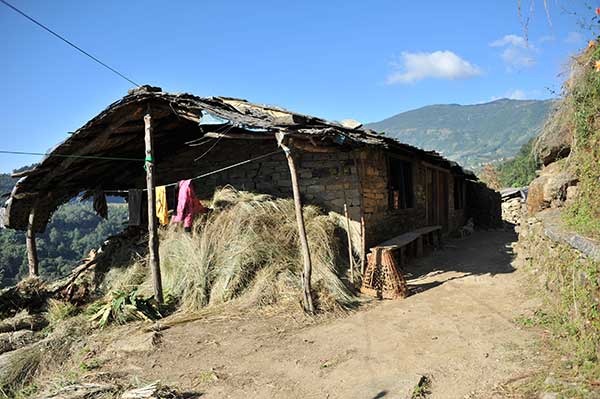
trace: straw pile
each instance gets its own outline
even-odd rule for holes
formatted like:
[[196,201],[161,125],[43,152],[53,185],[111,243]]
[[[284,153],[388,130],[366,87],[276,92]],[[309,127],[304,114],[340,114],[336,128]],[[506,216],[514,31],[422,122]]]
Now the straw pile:
[[[243,307],[258,307],[286,303],[299,303],[301,296],[301,284],[302,256],[299,250],[298,237],[293,201],[288,199],[274,199],[269,196],[237,191],[229,186],[215,191],[212,203],[213,212],[197,220],[192,234],[186,234],[177,226],[171,226],[161,233],[160,253],[163,284],[166,292],[178,299],[182,310],[197,311],[208,306],[219,305],[233,301]],[[313,264],[313,288],[317,307],[321,310],[345,309],[356,303],[356,298],[346,286],[340,277],[347,269],[348,260],[339,255],[340,224],[337,215],[323,215],[317,207],[307,206],[303,209]]]

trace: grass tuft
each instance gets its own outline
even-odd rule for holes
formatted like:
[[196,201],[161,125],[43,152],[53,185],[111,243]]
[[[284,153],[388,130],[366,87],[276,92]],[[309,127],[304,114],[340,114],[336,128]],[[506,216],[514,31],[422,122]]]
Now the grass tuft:
[[51,327],[75,315],[78,310],[76,306],[69,302],[65,302],[53,299],[48,300],[47,313],[46,317]]

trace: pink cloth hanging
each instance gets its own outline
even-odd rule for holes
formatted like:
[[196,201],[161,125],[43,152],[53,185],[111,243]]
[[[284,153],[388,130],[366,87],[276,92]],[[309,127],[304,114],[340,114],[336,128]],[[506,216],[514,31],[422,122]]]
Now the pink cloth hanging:
[[204,213],[206,209],[197,198],[190,180],[184,180],[179,182],[179,189],[177,209],[177,214],[172,218],[172,222],[184,222],[184,227],[191,228],[193,223],[193,219],[196,214]]

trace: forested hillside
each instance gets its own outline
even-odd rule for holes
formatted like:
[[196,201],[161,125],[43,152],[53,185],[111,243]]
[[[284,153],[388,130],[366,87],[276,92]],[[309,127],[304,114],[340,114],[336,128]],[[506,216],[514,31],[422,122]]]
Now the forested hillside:
[[519,100],[501,99],[489,103],[470,105],[447,104],[443,105],[433,105],[398,114],[379,122],[368,124],[367,127],[382,132],[403,142],[428,150],[433,150],[470,168],[478,169],[485,164],[504,160],[514,157],[524,145],[537,136],[555,103],[555,100]]
[[[70,271],[76,263],[92,249],[96,248],[110,235],[120,232],[124,223],[127,219],[127,208],[125,204],[109,204],[108,220],[104,220],[97,216],[93,210],[90,202],[70,202],[61,207],[55,214],[45,233],[40,235],[37,240],[41,275],[46,278],[55,278],[64,275]],[[10,229],[0,229],[0,287],[13,284],[27,273],[27,262],[24,232],[17,231]],[[9,174],[0,174],[0,194],[9,193],[16,180],[11,178]]]

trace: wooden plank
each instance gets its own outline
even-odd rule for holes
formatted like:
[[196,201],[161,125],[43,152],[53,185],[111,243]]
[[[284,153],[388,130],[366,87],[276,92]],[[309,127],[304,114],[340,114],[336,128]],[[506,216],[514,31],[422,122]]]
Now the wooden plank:
[[414,233],[424,235],[422,234],[427,234],[442,229],[442,226],[438,225],[434,225],[436,226],[428,226],[417,229],[413,231]]
[[373,248],[382,249],[393,249],[403,247],[416,240],[420,237],[420,235],[412,232],[409,232],[395,237],[380,244]]
[[161,274],[160,269],[159,246],[159,239],[157,230],[155,192],[154,161],[154,156],[152,134],[152,119],[149,108],[147,113],[144,117],[145,131],[145,151],[146,181],[148,205],[148,221],[149,243],[149,261],[152,272],[155,298],[159,304],[163,304],[163,296]]
[[[413,231],[394,237],[381,243],[376,246],[371,248],[371,250],[378,249],[396,249],[404,247],[411,243],[420,239],[423,235],[427,235],[433,232],[441,231],[442,227],[438,225],[432,226],[423,227]],[[419,251],[417,244],[417,252]]]

